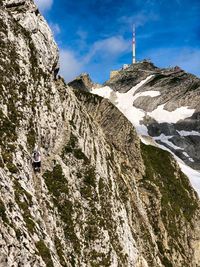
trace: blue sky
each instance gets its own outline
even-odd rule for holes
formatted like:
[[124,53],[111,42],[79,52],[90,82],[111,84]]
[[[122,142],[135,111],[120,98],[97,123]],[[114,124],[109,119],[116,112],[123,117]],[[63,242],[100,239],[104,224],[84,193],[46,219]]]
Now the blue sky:
[[137,59],[140,60],[146,58],[151,59],[153,63],[160,67],[165,67],[178,65],[187,71],[200,76],[200,0],[111,0],[35,0],[39,7],[41,12],[45,17],[54,33],[55,38],[60,50],[61,74],[67,81],[71,80],[82,72],[88,72],[94,81],[102,83],[109,78],[109,73],[111,69],[118,69],[125,63],[131,63],[132,23],[136,24]]

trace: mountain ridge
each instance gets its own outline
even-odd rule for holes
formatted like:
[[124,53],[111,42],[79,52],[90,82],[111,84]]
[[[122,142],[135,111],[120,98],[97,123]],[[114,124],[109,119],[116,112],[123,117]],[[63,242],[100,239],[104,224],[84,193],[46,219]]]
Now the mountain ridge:
[[[178,67],[163,69],[159,69],[149,62],[141,62],[119,71],[119,73],[103,84],[102,90],[99,88],[99,94],[110,99],[115,105],[115,101],[124,94],[124,96],[129,93],[133,100],[132,103],[136,113],[141,111],[144,112],[140,116],[141,121],[137,122],[147,128],[146,129],[144,135],[151,136],[160,144],[165,146],[169,149],[188,165],[193,168],[199,170],[199,143],[200,139],[199,116],[199,105],[200,79],[193,75],[185,72]],[[98,88],[87,88],[87,90],[98,94]],[[140,88],[135,87],[144,81],[145,83],[138,87]],[[186,115],[181,117],[181,113]],[[145,80],[150,78],[150,80]],[[103,92],[105,88],[105,93]]]

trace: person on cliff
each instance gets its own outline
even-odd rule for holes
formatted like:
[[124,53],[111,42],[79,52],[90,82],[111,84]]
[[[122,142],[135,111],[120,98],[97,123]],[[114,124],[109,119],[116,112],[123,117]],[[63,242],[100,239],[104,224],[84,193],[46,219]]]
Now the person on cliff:
[[40,172],[41,166],[41,153],[38,151],[34,151],[32,155],[32,162],[33,168],[35,172]]
[[53,67],[54,80],[57,80],[57,78],[60,68],[60,62],[58,61]]

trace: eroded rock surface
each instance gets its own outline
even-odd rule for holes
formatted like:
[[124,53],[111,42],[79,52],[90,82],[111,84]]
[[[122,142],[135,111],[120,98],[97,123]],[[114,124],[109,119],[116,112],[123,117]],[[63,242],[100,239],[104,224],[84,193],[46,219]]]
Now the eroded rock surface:
[[[142,267],[163,266],[200,266],[199,251],[199,199],[169,153],[153,147],[142,145],[132,125],[118,109],[105,99],[66,86],[62,79],[54,80],[53,69],[58,57],[57,49],[47,25],[32,1],[3,1],[0,8],[1,37],[0,50],[0,178],[0,244],[1,248],[0,259],[0,266],[22,266],[26,267],[51,266],[79,266],[83,267],[104,266]],[[42,173],[34,173],[31,164],[31,154],[36,145],[42,153]],[[32,25],[32,19],[37,21],[39,32],[26,25]]]

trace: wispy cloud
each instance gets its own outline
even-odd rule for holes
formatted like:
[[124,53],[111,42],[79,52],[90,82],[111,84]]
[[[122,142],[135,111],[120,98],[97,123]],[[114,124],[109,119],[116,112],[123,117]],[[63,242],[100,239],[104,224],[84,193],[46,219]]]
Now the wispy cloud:
[[73,51],[66,49],[64,49],[60,51],[60,70],[61,68],[60,74],[65,78],[66,82],[69,82],[82,72],[82,64],[80,61],[75,55]]
[[79,41],[78,39],[79,47],[80,50],[86,48],[87,46],[87,44],[88,32],[81,29],[79,29],[76,33],[77,37],[78,35]]
[[[165,67],[169,65],[180,65],[191,72],[198,73],[200,69],[198,61],[199,57],[198,51],[194,49],[198,47],[200,43],[199,21],[200,7],[200,0],[174,0],[170,1],[162,0],[126,0],[122,2],[119,0],[106,0],[102,1],[92,0],[75,1],[71,0],[53,0],[53,12],[42,12],[48,14],[47,20],[53,23],[52,29],[61,48],[68,48],[73,60],[73,73],[80,71],[88,71],[96,79],[100,82],[105,80],[110,70],[119,68],[122,64],[131,62],[131,38],[132,24],[135,23],[137,27],[136,31],[137,35],[137,58],[151,58],[158,65]],[[40,9],[47,10],[52,7],[52,0],[35,0],[39,4]],[[187,46],[187,50],[182,48]],[[66,72],[69,73],[70,69]],[[78,71],[75,71],[76,67]]]
[[85,70],[96,62],[96,64],[101,66],[106,65],[105,61],[114,62],[117,60],[119,56],[121,56],[126,53],[131,49],[130,43],[121,36],[112,36],[112,37],[104,39],[99,40],[93,43],[91,47],[86,55],[81,57],[75,55],[75,51],[67,49],[61,49],[60,54],[61,70],[60,74],[64,77],[67,82],[71,80],[81,73],[81,72]]
[[44,12],[51,9],[51,8],[53,4],[53,0],[34,0],[35,2],[35,3],[42,12]]
[[116,58],[117,57],[130,50],[130,45],[128,41],[123,38],[125,37],[121,36],[112,36],[112,37],[96,41],[91,47],[91,48],[88,53],[84,59],[85,62],[89,62],[93,57],[97,56],[101,58],[110,57],[110,59],[114,57]]
[[134,23],[136,26],[137,27],[142,26],[146,24],[147,22],[151,21],[155,21],[159,20],[159,16],[153,12],[142,11],[138,13],[133,15],[134,16],[123,16],[119,18],[119,22],[125,24],[129,26],[127,27],[131,27]]
[[86,40],[88,36],[88,33],[87,32],[80,29],[77,31],[77,34],[81,40]]
[[196,76],[200,76],[200,59],[199,61],[200,55],[200,49],[188,47],[183,47],[185,48],[164,48],[147,51],[146,53],[154,63],[158,65],[158,66],[165,67],[178,65],[179,66],[186,71],[198,75]]
[[54,35],[55,36],[61,33],[61,31],[60,26],[56,23],[51,23],[50,21],[49,25]]
[[200,49],[188,48],[186,48],[181,50],[179,49],[178,48],[179,52],[177,52],[177,56],[174,59],[174,66],[175,64],[180,66],[187,71],[195,74],[199,76],[200,76]]

